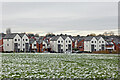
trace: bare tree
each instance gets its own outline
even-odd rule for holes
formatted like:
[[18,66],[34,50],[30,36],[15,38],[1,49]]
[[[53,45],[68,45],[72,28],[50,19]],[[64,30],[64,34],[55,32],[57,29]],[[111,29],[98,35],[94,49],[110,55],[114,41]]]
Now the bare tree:
[[6,30],[6,34],[10,34],[11,32],[11,28],[7,28]]

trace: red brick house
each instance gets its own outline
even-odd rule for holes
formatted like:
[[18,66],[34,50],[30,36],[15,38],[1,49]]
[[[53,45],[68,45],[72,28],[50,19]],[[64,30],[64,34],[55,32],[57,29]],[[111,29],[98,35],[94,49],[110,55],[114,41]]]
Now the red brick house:
[[3,39],[1,39],[0,42],[0,52],[3,52]]
[[77,42],[77,49],[79,49],[79,51],[84,51],[84,39],[78,39]]
[[3,49],[3,37],[6,35],[4,33],[0,33],[0,52],[1,52],[5,51]]

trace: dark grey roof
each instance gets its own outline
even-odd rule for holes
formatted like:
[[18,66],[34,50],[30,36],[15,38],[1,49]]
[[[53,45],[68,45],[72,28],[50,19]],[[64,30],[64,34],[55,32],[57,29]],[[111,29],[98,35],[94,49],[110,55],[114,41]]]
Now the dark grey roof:
[[51,41],[57,41],[60,36],[55,36],[53,37],[52,37]]
[[31,44],[36,40],[31,38],[30,38],[29,41],[30,45]]
[[19,36],[22,38],[25,34],[26,33],[19,33]]
[[83,39],[86,41],[91,41],[91,40],[93,37],[94,36],[90,36]]
[[7,34],[2,38],[5,39],[12,39],[18,34],[16,33],[10,33],[12,34]]
[[44,41],[40,39],[36,41],[39,45],[40,44]]
[[102,37],[99,36],[94,37],[98,40]]
[[67,37],[68,36],[60,36],[65,40]]

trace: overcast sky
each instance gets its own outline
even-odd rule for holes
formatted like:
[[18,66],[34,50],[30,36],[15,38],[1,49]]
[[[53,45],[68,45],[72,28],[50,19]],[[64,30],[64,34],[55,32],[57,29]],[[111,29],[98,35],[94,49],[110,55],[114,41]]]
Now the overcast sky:
[[114,31],[117,35],[118,26],[118,22],[117,24],[118,18],[118,3],[112,2],[71,2],[72,3],[64,2],[12,2],[10,3],[6,2],[2,4],[2,10],[3,26],[3,30],[2,30],[4,33],[6,28],[11,28],[12,30],[12,32],[20,32],[37,33],[41,35],[43,35],[46,33],[50,32],[58,34],[63,33],[65,33],[73,35],[86,35],[91,33],[95,33],[97,34],[102,33],[105,31]]

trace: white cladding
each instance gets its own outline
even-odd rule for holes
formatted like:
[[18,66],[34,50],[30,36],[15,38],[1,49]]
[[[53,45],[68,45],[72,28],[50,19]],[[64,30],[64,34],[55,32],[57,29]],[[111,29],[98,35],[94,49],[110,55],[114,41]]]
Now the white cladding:
[[[105,49],[106,42],[101,36],[97,41],[96,37],[91,38],[93,39],[87,41],[86,39],[84,42],[84,51],[92,52],[92,47],[90,46],[94,45],[94,50],[97,51],[105,50],[106,48]],[[103,49],[103,47],[104,47],[104,48]]]
[[14,47],[12,46],[14,46],[14,42],[13,39],[3,39],[3,47],[4,51],[14,51]]
[[[14,38],[13,39],[11,38],[3,39],[3,47],[4,51],[14,51],[15,47],[14,49],[14,44],[17,43],[18,47],[19,50],[22,51],[23,51],[23,48],[25,48],[25,43],[29,43],[29,39],[26,35],[25,33],[24,36],[21,38],[19,34],[16,34]],[[23,40],[24,38],[24,42]],[[24,47],[23,45],[24,43]]]
[[48,47],[47,43],[44,41],[43,41],[42,45],[43,43],[43,49],[47,49]]
[[22,37],[22,45],[21,43],[22,47],[22,52],[25,48],[25,44],[28,43],[29,45],[29,39],[26,34]]
[[52,51],[58,52],[58,45],[61,45],[61,49],[64,53],[65,52],[68,50],[68,46],[70,43],[71,47],[70,53],[71,51],[72,53],[72,40],[68,37],[64,40],[61,36],[55,41],[50,41],[50,46]]
[[38,47],[36,46],[37,42],[35,40],[32,44],[32,49],[36,49]]

